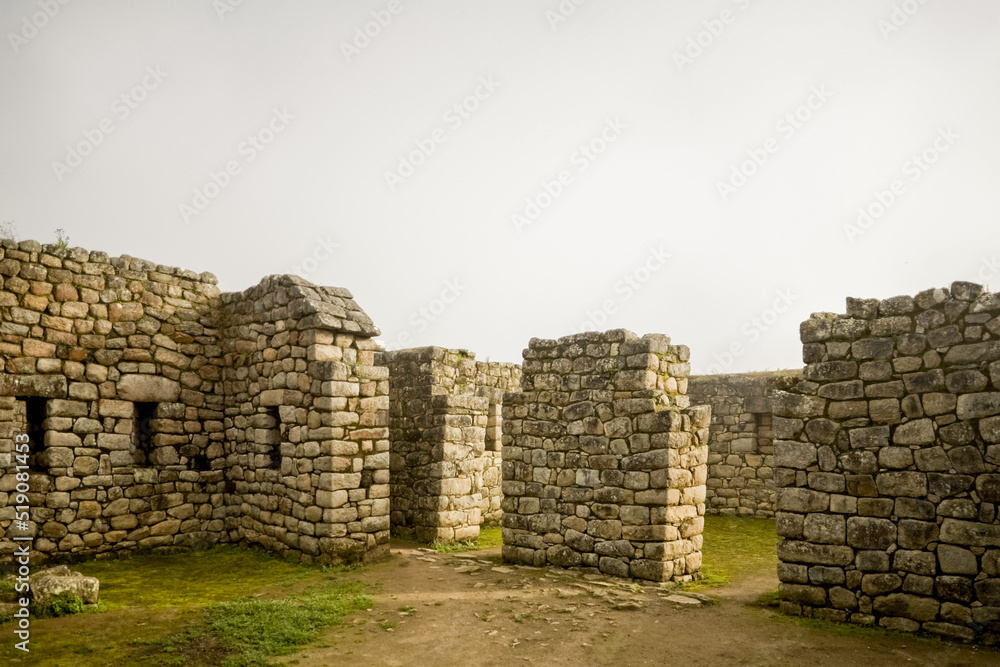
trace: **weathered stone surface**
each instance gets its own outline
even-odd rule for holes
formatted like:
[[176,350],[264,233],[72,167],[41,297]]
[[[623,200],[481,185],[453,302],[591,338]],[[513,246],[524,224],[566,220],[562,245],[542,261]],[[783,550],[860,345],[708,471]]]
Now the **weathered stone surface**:
[[876,483],[880,494],[888,496],[900,496],[921,497],[926,496],[928,486],[926,474],[917,472],[886,472],[876,475]]
[[780,559],[786,562],[841,566],[850,565],[854,558],[854,552],[851,547],[838,545],[823,545],[793,540],[786,540],[779,543],[778,550]]
[[806,516],[804,521],[803,534],[804,538],[812,543],[831,544],[845,544],[845,521],[844,516],[814,513]]
[[30,587],[32,592],[34,604],[41,605],[61,595],[77,597],[86,604],[97,604],[100,585],[98,579],[86,576],[63,565],[37,571],[30,578]]
[[946,544],[940,544],[936,551],[941,571],[946,574],[976,575],[978,572],[978,568],[976,556],[969,550]]
[[774,392],[771,398],[772,409],[777,416],[788,418],[804,418],[821,415],[823,411],[824,400],[795,394],[779,390]]
[[847,544],[853,547],[861,549],[886,549],[895,543],[897,530],[895,525],[891,520],[868,517],[850,517],[846,523],[846,530]]
[[117,385],[117,395],[120,400],[136,402],[172,402],[177,401],[180,395],[181,387],[177,382],[164,377],[149,375],[132,374],[122,376]]
[[935,439],[935,434],[932,421],[926,418],[908,422],[900,425],[895,428],[892,438],[895,445],[923,445],[932,444]]
[[956,413],[959,419],[972,419],[1000,414],[1000,392],[985,392],[960,395],[957,400]]
[[874,427],[853,428],[849,431],[850,441],[851,448],[879,448],[888,445],[889,441],[890,430],[888,426],[876,426]]
[[778,440],[774,442],[775,461],[775,465],[792,468],[801,469],[807,469],[811,466],[815,465],[817,461],[817,449],[815,445],[808,443],[803,443],[792,441]]
[[901,587],[903,580],[898,575],[890,573],[878,573],[874,574],[865,574],[862,579],[861,589],[866,595],[873,596],[882,595],[897,589]]
[[821,512],[828,509],[830,497],[828,493],[820,492],[804,488],[784,488],[777,491],[777,509],[794,512]]
[[1000,473],[991,473],[977,476],[976,481],[976,490],[983,502],[994,503],[1000,503]]
[[896,593],[882,597],[876,598],[874,602],[874,608],[876,612],[886,615],[907,618],[918,621],[929,621],[934,620],[940,607],[940,603],[933,599],[900,593]]
[[68,383],[66,377],[54,375],[17,375],[9,374],[0,374],[0,396],[24,396],[54,398],[65,398],[68,394]]
[[941,541],[949,544],[975,546],[989,546],[1000,547],[1000,525],[987,524],[946,518],[941,524],[940,533]]

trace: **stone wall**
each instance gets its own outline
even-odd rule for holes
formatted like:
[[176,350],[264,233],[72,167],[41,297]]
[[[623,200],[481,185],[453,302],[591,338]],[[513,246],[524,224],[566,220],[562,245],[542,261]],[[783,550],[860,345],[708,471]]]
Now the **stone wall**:
[[498,362],[480,362],[476,361],[476,395],[488,398],[483,471],[482,498],[481,503],[483,526],[500,526],[502,517],[502,409],[503,397],[506,392],[519,390],[521,382],[521,368],[518,364]]
[[773,398],[779,534],[786,538],[779,546],[782,610],[788,613],[912,631],[920,630],[993,645],[1000,641],[1000,435],[1000,294],[984,293],[980,285],[954,282],[951,287],[881,300],[847,299],[847,315],[817,313],[801,325],[805,379],[790,393],[777,392]]
[[687,346],[671,346],[669,338],[661,335],[638,337],[630,331],[615,330],[602,333],[589,332],[552,340],[532,339],[524,353],[522,391],[504,396],[503,417],[503,554],[505,561],[524,564],[592,567],[611,575],[661,581],[691,579],[700,570],[710,407],[690,407],[685,392],[689,370]]
[[[385,424],[388,387],[384,370],[373,365],[376,329],[346,291],[320,288],[293,277],[272,277],[242,294],[220,294],[214,277],[125,256],[112,258],[101,252],[2,241],[0,251],[0,558],[10,558],[15,534],[32,536],[36,557],[234,541],[252,542],[308,560],[332,561],[381,553],[388,539],[388,442]],[[31,522],[25,531],[13,523],[17,465],[29,467]],[[32,439],[30,456],[17,457],[13,439],[16,432],[28,432]]]
[[379,332],[344,289],[315,286],[294,276],[271,276],[243,293],[225,294],[219,318],[225,356],[226,436],[225,458],[215,464],[227,468],[233,488],[234,518],[229,524],[230,539],[256,544],[276,553],[293,552],[302,559],[326,562],[340,558],[376,558],[388,552],[389,502],[388,369],[375,365],[376,343],[369,337]]
[[499,412],[504,390],[520,381],[520,369],[512,364],[477,362],[471,352],[437,347],[424,347],[382,353],[378,362],[389,369],[390,411],[392,527],[397,533],[427,542],[448,542],[476,539],[481,524],[499,523],[501,492],[499,438]]
[[[15,536],[13,496],[16,465],[13,437],[16,431],[31,430],[30,486],[31,528],[34,548],[43,555],[191,544],[222,539],[226,515],[224,471],[205,462],[221,453],[224,400],[221,391],[222,360],[215,328],[207,314],[221,303],[215,277],[126,257],[110,258],[104,253],[74,249],[62,252],[30,241],[19,244],[3,242],[0,254],[0,353],[3,357],[0,381],[0,467],[0,536]],[[14,544],[6,538],[0,545],[5,556],[11,553]],[[152,414],[138,414],[142,404],[157,406]]]
[[706,512],[712,514],[765,517],[773,517],[775,509],[775,498],[772,421],[770,397],[775,390],[790,388],[800,379],[797,370],[760,373],[695,376],[689,378],[688,393],[694,403],[711,405],[712,419],[709,446]]

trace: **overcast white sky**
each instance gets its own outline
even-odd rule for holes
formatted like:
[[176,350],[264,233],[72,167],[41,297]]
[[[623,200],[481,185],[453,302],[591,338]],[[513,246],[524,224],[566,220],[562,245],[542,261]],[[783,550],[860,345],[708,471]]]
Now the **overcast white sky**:
[[0,5],[0,221],[14,221],[20,238],[52,243],[60,227],[75,245],[216,274],[224,290],[243,290],[270,273],[297,273],[317,283],[347,287],[379,326],[389,347],[432,345],[469,348],[480,359],[518,361],[530,336],[557,337],[586,328],[665,333],[691,348],[695,372],[736,372],[801,366],[798,324],[813,311],[844,312],[844,296],[887,297],[966,280],[1000,283],[996,196],[1000,165],[1000,4],[983,0],[694,1],[556,0],[342,2],[239,0],[110,1],[6,0]]

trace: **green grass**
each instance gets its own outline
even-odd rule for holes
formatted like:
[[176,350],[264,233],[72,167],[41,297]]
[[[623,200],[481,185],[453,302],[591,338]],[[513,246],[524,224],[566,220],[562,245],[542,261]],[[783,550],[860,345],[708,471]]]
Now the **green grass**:
[[[219,546],[203,550],[168,554],[137,554],[129,558],[75,563],[72,568],[101,581],[100,600],[95,613],[44,619],[36,615],[32,624],[32,650],[30,664],[78,664],[84,655],[88,664],[152,665],[219,664],[228,657],[238,660],[231,665],[260,664],[266,651],[285,651],[297,641],[319,631],[318,618],[327,624],[371,601],[356,586],[343,583],[345,567],[312,567],[281,559],[261,551],[230,546]],[[243,632],[260,638],[249,657],[229,648]],[[0,643],[0,665],[23,657],[8,642]],[[289,627],[287,636],[269,630]],[[0,626],[0,633],[9,631],[9,626]]]
[[74,565],[73,569],[100,580],[100,596],[111,610],[129,607],[162,608],[200,608],[209,603],[230,600],[267,586],[284,588],[319,574],[319,569],[281,559],[258,550],[223,545],[197,551],[167,555],[149,554],[118,560],[90,561]]
[[778,590],[776,589],[761,594],[756,601],[757,606],[772,608],[779,608],[780,596]]
[[489,528],[481,528],[479,536],[476,540],[472,540],[454,543],[447,543],[435,542],[431,547],[440,553],[454,553],[493,548],[498,548],[502,546],[502,532],[500,527],[491,527]]
[[207,624],[210,631],[227,650],[234,654],[223,663],[227,667],[247,667],[266,664],[265,657],[277,655],[285,655],[316,639],[321,630],[337,623],[350,612],[370,608],[372,600],[363,594],[361,584],[349,584],[329,582],[300,595],[278,600],[243,598],[234,601],[215,603],[206,609]]
[[774,520],[710,515],[705,517],[702,552],[703,556],[702,579],[682,586],[687,590],[695,590],[717,586],[737,580],[764,569],[776,567],[778,562],[776,552],[778,539]]

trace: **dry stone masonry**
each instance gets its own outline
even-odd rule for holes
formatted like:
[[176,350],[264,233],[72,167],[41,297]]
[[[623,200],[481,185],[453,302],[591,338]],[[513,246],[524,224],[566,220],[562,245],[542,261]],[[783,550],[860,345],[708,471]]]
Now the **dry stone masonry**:
[[710,406],[690,407],[686,393],[689,352],[687,346],[673,346],[665,335],[647,335],[642,338],[622,329],[603,333],[589,332],[552,340],[532,339],[524,353],[522,391],[505,395],[503,410],[503,554],[505,561],[525,564],[592,567],[611,575],[659,581],[692,579],[700,569]]
[[190,545],[223,541],[253,543],[309,561],[327,562],[376,557],[387,550],[389,513],[387,405],[387,369],[374,366],[376,328],[344,289],[321,288],[291,276],[271,277],[241,294],[220,294],[214,276],[81,249],[3,241],[0,252],[0,557],[10,558],[13,535],[26,533],[14,523],[14,433],[27,432],[31,438],[30,527],[36,557]]
[[798,372],[782,372],[704,376],[692,376],[689,380],[688,393],[695,404],[709,404],[712,409],[709,446],[706,512],[712,514],[765,517],[774,517],[775,497],[772,419],[770,398],[774,391],[788,389],[800,380]]
[[951,287],[881,300],[848,298],[846,314],[817,313],[801,325],[805,374],[793,392],[777,392],[773,398],[779,534],[786,538],[779,546],[782,610],[789,613],[911,631],[922,630],[948,637],[991,644],[1000,642],[1000,323],[1000,294],[987,293],[978,285],[956,281]]
[[225,467],[238,508],[234,508],[230,539],[240,539],[278,553],[291,552],[306,560],[328,561],[337,558],[376,558],[388,552],[389,506],[388,370],[375,364],[377,329],[344,289],[318,287],[293,276],[272,276],[240,294],[224,294],[218,322],[226,360],[224,375],[226,459],[215,464]]
[[500,407],[504,390],[520,383],[520,368],[512,364],[478,362],[467,350],[451,350],[438,347],[424,347],[382,353],[379,362],[388,367],[390,410],[392,528],[396,533],[427,542],[449,542],[476,539],[482,524],[499,524],[501,494],[499,436]]
[[[306,562],[329,563],[380,558],[387,553],[390,530],[428,542],[472,540],[482,525],[501,525],[507,562],[592,568],[611,575],[658,581],[689,581],[700,571],[704,512],[777,518],[781,607],[787,613],[936,634],[987,644],[1000,644],[1000,299],[969,282],[883,300],[848,298],[846,314],[818,313],[802,324],[803,372],[689,378],[688,349],[661,335],[638,336],[623,329],[530,341],[521,365],[479,362],[468,351],[432,347],[382,352],[374,339],[379,331],[346,289],[319,287],[294,276],[271,276],[241,293],[220,293],[215,276],[82,249],[0,240],[0,561],[11,561],[16,536],[32,536],[33,562],[138,549],[188,547],[222,541],[251,545]],[[28,527],[15,521],[15,433],[31,437]]]

